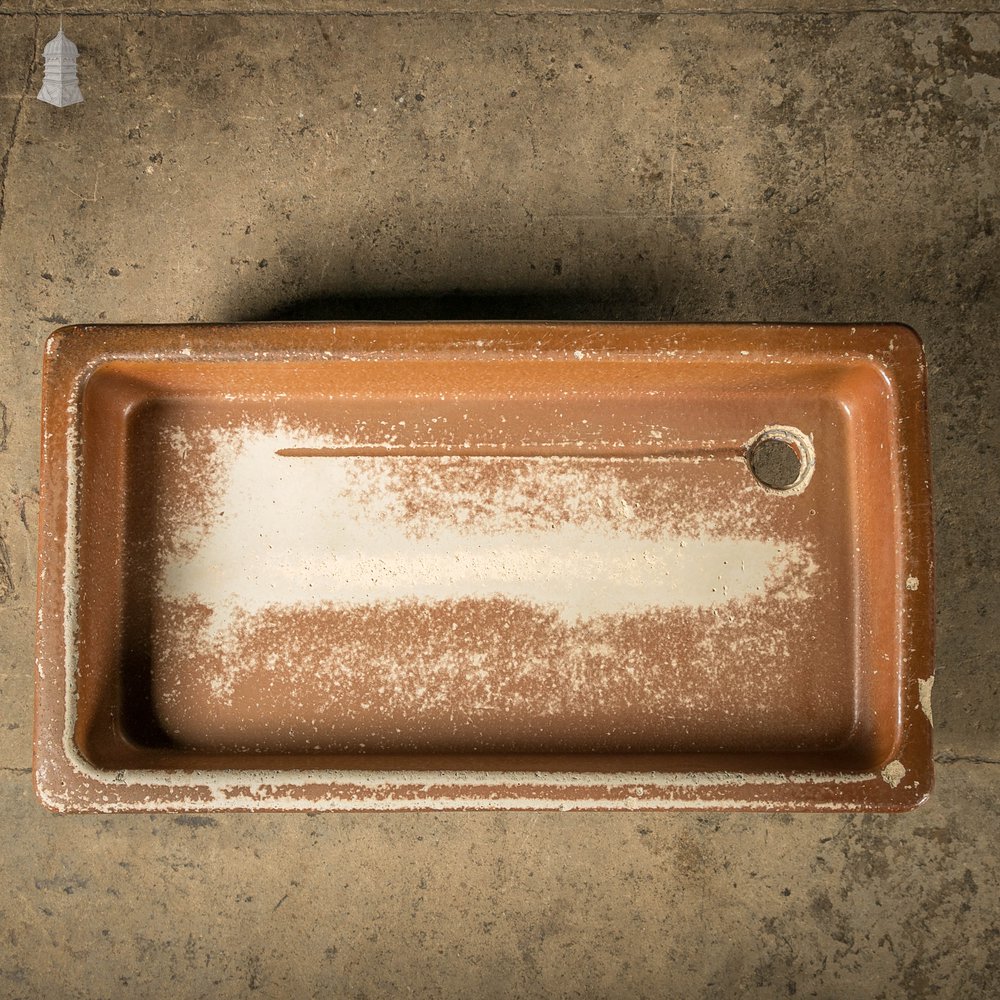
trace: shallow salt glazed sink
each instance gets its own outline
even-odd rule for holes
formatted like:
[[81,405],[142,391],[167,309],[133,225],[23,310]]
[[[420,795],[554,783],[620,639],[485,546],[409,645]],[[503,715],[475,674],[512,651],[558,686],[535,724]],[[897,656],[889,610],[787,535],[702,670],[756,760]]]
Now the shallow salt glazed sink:
[[918,338],[906,327],[830,327],[494,324],[284,325],[62,328],[49,339],[45,357],[35,763],[36,788],[44,804],[59,811],[522,808],[619,809],[903,810],[921,802],[931,789],[932,579],[924,361]]

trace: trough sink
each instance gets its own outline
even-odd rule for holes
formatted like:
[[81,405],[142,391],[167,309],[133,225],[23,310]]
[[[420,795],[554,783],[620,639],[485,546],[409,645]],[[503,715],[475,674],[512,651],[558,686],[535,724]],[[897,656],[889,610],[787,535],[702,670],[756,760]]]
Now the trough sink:
[[931,791],[932,567],[924,360],[918,337],[904,326],[313,323],[216,326],[73,326],[54,332],[45,348],[34,783],[42,803],[57,811],[556,809],[901,810],[917,806]]

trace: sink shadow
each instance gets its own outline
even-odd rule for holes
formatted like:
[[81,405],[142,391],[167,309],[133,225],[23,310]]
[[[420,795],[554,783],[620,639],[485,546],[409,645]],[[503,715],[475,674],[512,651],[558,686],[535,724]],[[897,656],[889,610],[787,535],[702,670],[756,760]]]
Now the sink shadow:
[[661,302],[639,302],[631,295],[620,295],[537,291],[519,291],[499,293],[456,290],[437,294],[420,294],[340,296],[336,295],[308,298],[281,304],[262,314],[241,317],[249,321],[546,321],[593,321],[616,322],[670,320],[670,310]]

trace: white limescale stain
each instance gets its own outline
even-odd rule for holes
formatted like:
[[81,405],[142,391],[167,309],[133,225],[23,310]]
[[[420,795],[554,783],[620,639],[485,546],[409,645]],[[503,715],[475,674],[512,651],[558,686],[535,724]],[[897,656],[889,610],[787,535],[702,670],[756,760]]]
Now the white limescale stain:
[[[215,433],[214,463],[222,486],[209,525],[192,525],[173,539],[159,586],[162,598],[196,601],[213,611],[212,631],[226,630],[237,614],[253,614],[270,607],[324,605],[357,606],[404,600],[430,601],[502,597],[557,609],[567,620],[661,608],[705,608],[763,593],[771,583],[783,580],[776,596],[804,598],[806,582],[817,568],[799,543],[755,537],[651,530],[648,522],[636,526],[636,515],[627,502],[596,503],[592,517],[527,529],[513,510],[508,528],[500,531],[495,509],[483,525],[437,521],[431,531],[417,531],[399,515],[399,498],[390,477],[378,475],[378,463],[439,463],[449,458],[298,457],[275,454],[282,447],[320,448],[330,442],[302,431],[245,429]],[[566,458],[468,457],[465,462],[538,464],[537,477]],[[188,447],[182,431],[171,434],[171,442],[181,452]],[[613,460],[604,459],[607,479],[614,480]],[[507,494],[498,503],[517,503]]]

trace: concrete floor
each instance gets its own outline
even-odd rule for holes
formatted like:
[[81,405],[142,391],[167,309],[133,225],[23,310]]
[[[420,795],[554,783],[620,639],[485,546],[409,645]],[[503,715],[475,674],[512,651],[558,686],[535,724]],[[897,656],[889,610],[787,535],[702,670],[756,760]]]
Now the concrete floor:
[[[1000,997],[1000,891],[996,836],[1000,742],[997,512],[1000,508],[1000,282],[1000,15],[994,13],[732,13],[521,15],[67,16],[66,31],[80,44],[84,105],[60,111],[37,102],[40,48],[58,25],[32,2],[0,6],[0,890],[0,995],[16,997],[441,996]],[[514,815],[53,817],[33,799],[30,770],[39,374],[42,338],[66,321],[178,321],[362,315],[906,321],[923,333],[930,363],[938,565],[937,789],[926,807],[906,816],[672,815]]]

